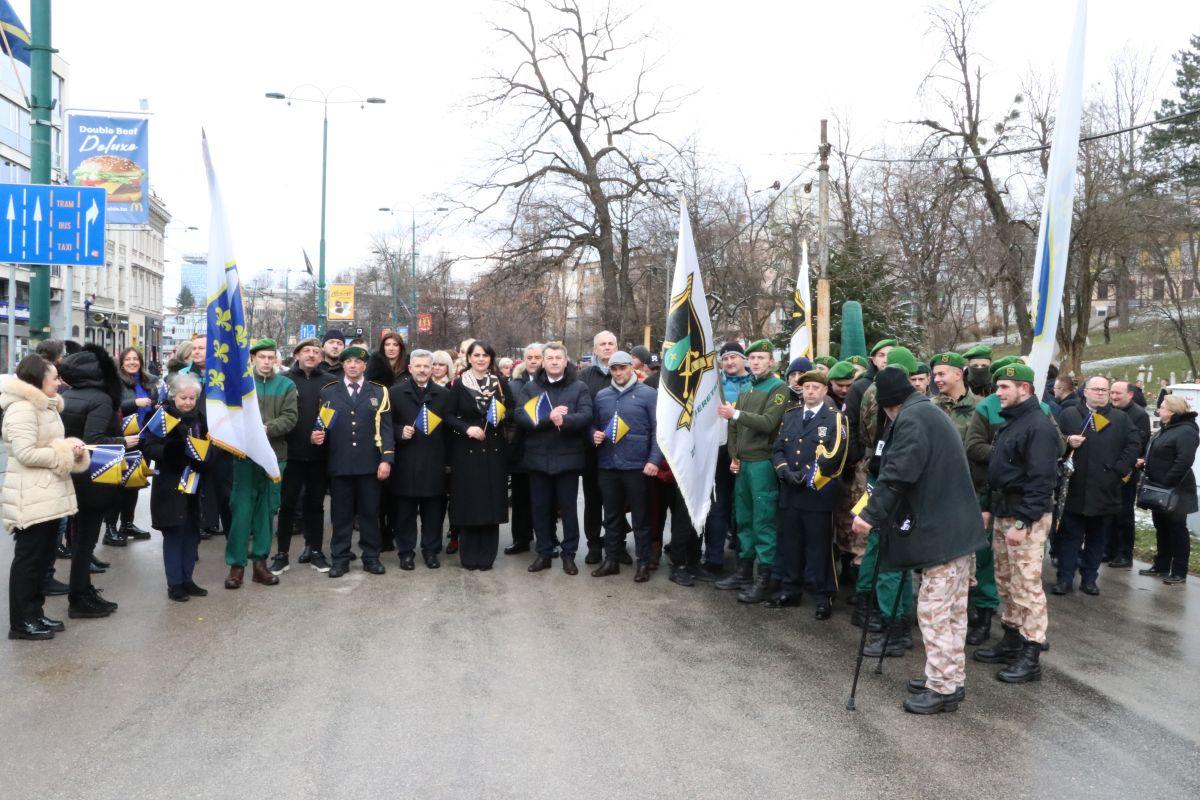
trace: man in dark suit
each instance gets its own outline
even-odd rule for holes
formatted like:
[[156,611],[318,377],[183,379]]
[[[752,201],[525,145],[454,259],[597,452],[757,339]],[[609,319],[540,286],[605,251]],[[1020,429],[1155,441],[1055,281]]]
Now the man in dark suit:
[[389,393],[396,457],[388,487],[395,506],[395,541],[402,570],[413,570],[420,518],[420,545],[424,563],[432,570],[440,567],[438,556],[442,549],[442,529],[445,516],[445,469],[447,458],[446,426],[442,423],[450,413],[448,390],[432,382],[432,352],[418,348],[412,352],[409,362],[410,379],[395,383]]
[[802,590],[805,586],[816,595],[816,619],[826,621],[831,615],[831,598],[836,591],[832,558],[832,512],[837,504],[841,483],[837,480],[846,462],[849,446],[846,422],[842,413],[831,408],[825,401],[828,388],[826,372],[812,369],[799,377],[800,400],[785,411],[780,431],[774,443],[772,462],[781,481],[776,564],[782,566],[782,592],[766,604],[770,609],[799,605]]
[[334,416],[327,430],[316,430],[311,435],[313,443],[327,447],[330,482],[332,534],[330,579],[343,576],[348,570],[353,522],[357,514],[359,520],[363,569],[373,574],[383,574],[385,569],[380,561],[379,511],[380,482],[389,479],[394,458],[394,443],[388,391],[379,384],[366,381],[364,377],[368,353],[362,347],[348,347],[339,354],[344,375],[322,387],[320,398],[322,407],[332,410]]
[[[1105,555],[1109,568],[1128,569],[1132,566],[1133,548],[1135,537],[1135,501],[1141,470],[1135,468],[1121,488],[1121,506],[1111,527]],[[1145,453],[1151,434],[1151,426],[1149,416],[1145,408],[1138,404],[1134,392],[1135,386],[1128,381],[1114,381],[1110,389],[1110,400],[1113,406],[1125,412],[1138,435],[1138,464]]]

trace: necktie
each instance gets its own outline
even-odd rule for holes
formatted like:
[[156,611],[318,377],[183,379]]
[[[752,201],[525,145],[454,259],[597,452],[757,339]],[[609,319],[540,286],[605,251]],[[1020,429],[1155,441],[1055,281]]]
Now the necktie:
[[810,410],[806,410],[804,413],[804,424],[810,423],[813,417],[814,412]]
[[351,382],[351,389],[352,399],[356,399],[359,389],[359,384],[356,382]]

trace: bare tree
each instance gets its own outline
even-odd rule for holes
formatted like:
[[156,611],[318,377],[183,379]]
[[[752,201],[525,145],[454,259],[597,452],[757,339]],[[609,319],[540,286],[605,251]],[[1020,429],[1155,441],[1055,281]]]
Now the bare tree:
[[[495,257],[508,266],[554,260],[561,264],[581,248],[595,250],[603,279],[605,327],[619,327],[621,283],[615,240],[614,206],[642,194],[667,192],[666,168],[656,159],[645,157],[645,151],[668,151],[671,146],[652,130],[656,120],[677,108],[678,98],[646,88],[652,66],[643,59],[634,74],[618,68],[619,62],[630,63],[632,51],[646,43],[646,36],[626,36],[628,17],[605,7],[595,18],[585,17],[578,0],[554,0],[536,4],[530,0],[509,0],[510,19],[492,26],[516,57],[488,77],[493,89],[476,99],[476,107],[492,111],[511,110],[520,115],[510,144],[492,164],[488,176],[473,185],[479,201],[471,207],[476,219],[504,203],[509,222],[500,229],[506,240]],[[534,215],[542,221],[542,237],[532,241],[517,234],[522,220]]]

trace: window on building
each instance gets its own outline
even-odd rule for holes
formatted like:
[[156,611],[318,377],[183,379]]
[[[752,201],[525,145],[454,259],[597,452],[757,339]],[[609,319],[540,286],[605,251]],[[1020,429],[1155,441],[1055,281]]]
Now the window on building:
[[1154,281],[1153,294],[1154,299],[1160,301],[1165,298],[1165,285],[1163,279],[1157,279]]
[[1108,300],[1109,288],[1109,284],[1101,282],[1097,284],[1096,291],[1097,299],[1104,300]]

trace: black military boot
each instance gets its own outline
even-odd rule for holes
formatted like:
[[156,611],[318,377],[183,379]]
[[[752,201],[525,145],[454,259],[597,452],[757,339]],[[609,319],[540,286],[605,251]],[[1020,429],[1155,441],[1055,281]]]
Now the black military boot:
[[948,695],[943,695],[926,688],[920,694],[915,694],[904,701],[903,706],[904,710],[910,713],[921,715],[925,715],[956,711],[963,698],[958,695],[957,691]]
[[714,584],[715,588],[725,590],[740,590],[749,586],[752,580],[754,563],[752,559],[739,559],[737,567],[733,573]]
[[1041,667],[1039,661],[1042,646],[1038,643],[1022,639],[1020,652],[1016,661],[997,673],[998,680],[1008,683],[1021,683],[1041,680]]
[[969,626],[968,632],[966,638],[966,644],[977,646],[982,644],[990,638],[991,632],[991,624],[994,613],[993,609],[978,609],[975,623]]
[[1004,631],[1002,639],[991,647],[978,649],[972,654],[975,660],[984,663],[1009,663],[1015,660],[1020,653],[1024,641],[1017,629],[1001,624]]
[[117,529],[115,525],[107,525],[102,539],[103,543],[108,546],[123,547],[127,545],[128,541],[126,537]]
[[862,627],[867,623],[868,617],[871,611],[871,599],[869,594],[859,594],[855,596],[853,603],[854,607],[851,616],[851,624],[857,627]]
[[[905,655],[906,650],[902,640],[903,629],[908,627],[906,620],[899,619],[893,621],[880,632],[871,633],[862,653],[865,658],[878,658],[882,655],[889,657],[900,657]],[[886,638],[886,650],[884,648]]]
[[744,589],[738,594],[737,599],[739,603],[755,604],[763,602],[769,597],[770,572],[771,566],[760,564],[758,572],[752,584]]
[[912,634],[912,620],[907,616],[897,619],[897,633],[893,633],[893,637],[898,634],[900,644],[907,650],[912,650],[914,647],[914,642]]

